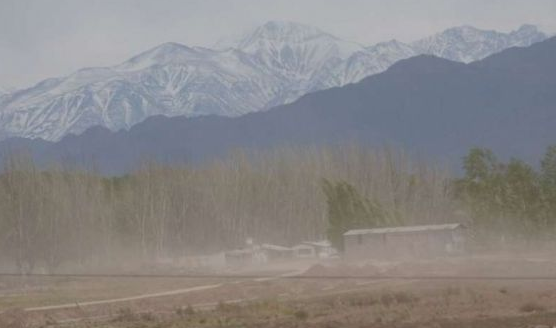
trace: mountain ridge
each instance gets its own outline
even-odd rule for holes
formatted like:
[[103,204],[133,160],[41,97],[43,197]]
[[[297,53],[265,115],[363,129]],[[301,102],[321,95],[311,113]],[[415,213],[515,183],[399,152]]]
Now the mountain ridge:
[[[532,162],[538,159],[547,146],[556,142],[556,92],[556,37],[525,48],[515,47],[468,64],[448,60],[429,55],[421,55],[399,61],[384,72],[367,77],[360,82],[307,94],[290,104],[282,105],[264,112],[249,113],[240,117],[205,116],[192,118],[182,117],[170,118],[162,116],[151,117],[126,131],[111,132],[101,127],[88,130],[85,134],[66,136],[57,143],[41,142],[38,146],[30,140],[18,139],[19,146],[29,145],[38,161],[43,164],[69,157],[82,164],[92,160],[97,169],[106,174],[124,174],[136,168],[146,159],[163,163],[199,162],[222,157],[236,149],[256,150],[291,145],[323,145],[340,144],[347,141],[376,146],[391,144],[431,158],[443,158],[455,164],[471,146],[489,147],[502,156],[516,156]],[[6,154],[10,140],[0,143],[0,153]]]
[[[360,81],[364,77],[381,72],[397,61],[418,54],[412,45],[393,40],[366,47],[353,42],[342,40],[316,28],[290,22],[269,22],[251,32],[233,48],[215,50],[169,42],[150,49],[114,66],[81,69],[65,77],[44,80],[32,87],[0,96],[0,139],[17,136],[55,141],[70,133],[78,134],[95,125],[102,125],[114,131],[127,129],[153,115],[179,116],[184,115],[189,117],[215,114],[234,117],[292,102],[307,93]],[[505,34],[496,32],[495,37],[506,40],[521,30],[527,32],[526,44],[545,36],[535,28],[525,25],[516,31]],[[479,56],[502,49],[499,44],[474,55]],[[425,51],[437,54],[435,48],[431,47]],[[469,51],[458,46],[454,51]],[[510,41],[503,41],[501,45],[508,45]]]

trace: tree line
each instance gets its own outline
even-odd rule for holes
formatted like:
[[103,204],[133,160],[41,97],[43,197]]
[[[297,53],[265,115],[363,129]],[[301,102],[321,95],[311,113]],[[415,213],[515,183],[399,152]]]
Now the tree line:
[[[556,146],[550,146],[547,150],[537,169],[521,160],[513,158],[506,162],[499,160],[491,150],[482,148],[472,148],[463,159],[463,177],[453,178],[449,184],[449,197],[442,197],[443,201],[447,202],[446,207],[455,209],[447,219],[453,222],[463,223],[469,226],[474,241],[478,244],[500,244],[555,241],[556,215]],[[361,194],[356,187],[344,181],[334,181],[324,180],[323,188],[327,204],[327,216],[329,223],[327,233],[329,240],[339,249],[343,248],[342,234],[350,229],[379,227],[409,224],[408,219],[421,213],[402,213],[397,206],[387,207],[377,198],[369,198]]]
[[260,152],[235,152],[226,158],[201,165],[164,165],[147,163],[127,176],[107,177],[88,171],[54,166],[46,169],[37,167],[30,157],[20,153],[8,158],[0,175],[0,265],[26,272],[41,270],[52,272],[66,268],[99,268],[127,263],[150,263],[159,259],[210,253],[243,246],[247,238],[288,246],[302,241],[328,238],[341,250],[343,233],[349,229],[385,226],[459,222],[468,224],[480,239],[495,235],[504,239],[536,240],[553,238],[556,221],[556,147],[550,147],[537,169],[515,158],[503,163],[488,149],[472,149],[463,159],[464,174],[458,177],[441,167],[411,159],[402,151],[388,148],[370,149],[353,144],[334,147],[292,147]]
[[381,219],[380,223],[412,224],[450,221],[456,205],[449,190],[453,179],[447,170],[422,162],[412,161],[404,152],[387,148],[370,150],[353,144],[336,147],[292,147],[260,152],[235,152],[226,158],[201,165],[182,165],[170,166],[148,163],[129,175],[118,177],[105,177],[89,171],[60,167],[38,168],[29,156],[15,154],[7,160],[0,175],[0,264],[25,272],[44,270],[52,272],[66,268],[99,268],[127,263],[148,263],[161,258],[177,258],[188,255],[214,252],[243,246],[247,237],[262,242],[290,245],[306,240],[326,239],[329,228],[329,199],[339,183],[339,193],[357,193],[361,199],[372,199],[364,205],[374,210]]
[[463,160],[465,175],[454,182],[454,190],[455,196],[469,213],[476,231],[480,233],[495,233],[503,239],[508,238],[524,240],[547,240],[554,239],[554,230],[556,223],[556,146],[550,146],[546,151],[537,169],[521,160],[513,158],[506,162],[499,160],[491,150],[478,148],[471,149]]

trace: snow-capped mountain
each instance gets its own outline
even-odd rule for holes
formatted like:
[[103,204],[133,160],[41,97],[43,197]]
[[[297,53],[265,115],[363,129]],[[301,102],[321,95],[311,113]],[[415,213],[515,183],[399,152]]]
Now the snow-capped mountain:
[[13,92],[13,89],[9,87],[1,86],[0,87],[0,95],[3,95]]
[[[0,86],[0,110],[2,107],[2,103],[4,103],[9,98],[10,94],[14,92],[15,90],[15,89],[10,87]],[[0,139],[2,135],[2,134],[0,131]]]
[[291,22],[268,22],[248,34],[234,45],[235,48],[251,56],[259,66],[272,72],[272,74],[287,82],[289,86],[287,90],[282,91],[279,96],[271,100],[267,107],[288,103],[311,91],[318,90],[332,86],[337,86],[342,84],[324,82],[322,74],[333,70],[355,53],[364,51],[364,47],[354,42],[343,40],[322,31],[314,27]]
[[13,88],[4,86],[0,86],[0,102],[3,97],[7,97],[7,96],[15,91],[15,89]]
[[525,25],[518,30],[507,34],[480,30],[465,26],[453,28],[431,37],[408,45],[394,40],[367,47],[335,37],[316,28],[291,22],[269,22],[240,38],[228,48],[219,50],[187,46],[175,43],[166,43],[138,55],[116,66],[100,68],[85,68],[65,77],[48,79],[30,88],[3,94],[0,90],[0,139],[15,136],[58,140],[69,133],[78,134],[95,125],[103,126],[112,130],[126,129],[150,116],[162,114],[168,116],[196,116],[213,114],[229,116],[236,116],[290,102],[309,92],[359,81],[366,76],[382,72],[395,62],[422,53],[430,53],[450,59],[467,62],[479,59],[508,47],[528,45],[547,37],[533,26]]
[[533,25],[523,25],[519,29],[506,34],[495,31],[487,31],[478,29],[471,26],[464,26],[451,28],[437,34],[412,43],[413,48],[420,54],[429,54],[448,59],[467,63],[484,58],[492,54],[514,46],[524,47],[543,40],[547,38],[545,34],[541,32]]
[[255,65],[249,57],[236,50],[218,52],[208,49],[192,48],[172,43],[167,43],[139,55],[117,66],[106,68],[86,68],[64,78],[47,80],[29,89],[15,93],[2,108],[0,120],[1,129],[7,136],[18,135],[56,140],[69,133],[79,134],[93,125],[100,125],[114,130],[128,128],[150,116],[160,114],[169,116],[182,115],[194,116],[212,114],[234,116],[265,107],[266,103],[281,87],[280,81]]
[[316,79],[314,90],[322,89],[357,82],[366,77],[383,71],[399,60],[408,58],[417,55],[413,48],[406,44],[392,39],[391,41],[379,43],[359,51],[355,52],[346,60],[335,66],[332,70],[319,72],[321,75]]
[[281,71],[286,76],[291,76],[296,78],[309,79],[314,72],[326,65],[328,61],[344,60],[356,52],[362,50],[362,46],[356,43],[342,40],[313,27],[290,22],[268,22],[243,38],[235,47],[240,50],[252,56],[264,66],[272,68],[277,71]]

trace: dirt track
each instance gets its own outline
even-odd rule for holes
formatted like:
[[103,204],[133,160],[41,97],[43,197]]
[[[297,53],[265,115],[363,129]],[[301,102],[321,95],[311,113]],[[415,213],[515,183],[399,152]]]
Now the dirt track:
[[[481,327],[495,327],[496,322],[511,322],[512,317],[518,322],[525,320],[542,320],[541,314],[548,318],[552,312],[556,312],[556,280],[517,280],[499,281],[490,279],[484,280],[425,280],[395,279],[366,280],[363,276],[381,274],[476,274],[507,275],[540,274],[549,275],[556,272],[556,265],[552,260],[506,259],[474,258],[463,261],[451,259],[436,261],[421,261],[416,263],[339,265],[314,266],[304,274],[318,277],[315,279],[279,279],[284,274],[266,278],[219,281],[199,281],[187,283],[186,287],[136,295],[72,303],[62,303],[27,307],[24,311],[28,324],[39,326],[47,321],[53,323],[71,323],[79,327],[79,320],[95,318],[100,328],[105,320],[111,320],[111,327],[132,327],[145,318],[170,327],[174,321],[184,320],[177,313],[189,305],[197,311],[204,310],[187,318],[191,327],[218,326],[210,319],[214,317],[240,322],[246,326],[261,327],[261,320],[270,317],[275,318],[274,323],[268,327],[281,327],[300,320],[294,313],[301,311],[304,326],[325,327],[330,323],[342,323],[341,327],[377,326],[381,322],[390,323],[392,327],[424,327],[418,325],[433,322],[441,327],[470,327],[456,324],[481,322]],[[352,279],[326,279],[338,274],[360,277]],[[225,304],[232,306],[233,311],[226,310]],[[556,325],[556,321],[550,321],[543,324]],[[115,318],[123,322],[114,325]]]
[[[135,296],[116,298],[94,301],[78,302],[54,305],[35,307],[29,307],[22,310],[26,312],[34,312],[58,310],[62,310],[76,308],[82,308],[91,306],[106,305],[117,303],[137,301],[147,299],[172,296],[218,288],[222,287],[226,284],[238,284],[248,282],[245,280],[236,280],[216,284],[204,285],[181,289],[177,289],[155,293],[144,294]],[[283,277],[293,276],[303,273],[299,271],[294,271],[288,273],[271,276],[270,277],[256,278],[252,279],[252,281],[259,282],[264,282],[279,279]],[[232,301],[241,301],[242,299],[231,300]],[[202,306],[202,304],[198,304],[197,306]]]

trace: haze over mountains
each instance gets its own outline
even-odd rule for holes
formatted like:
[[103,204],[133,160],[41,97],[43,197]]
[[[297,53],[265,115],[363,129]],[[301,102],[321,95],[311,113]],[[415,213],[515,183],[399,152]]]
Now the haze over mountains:
[[150,118],[126,131],[113,132],[101,127],[91,129],[79,136],[69,136],[56,143],[25,139],[11,139],[0,144],[3,153],[18,147],[28,148],[41,164],[66,158],[94,166],[103,173],[120,174],[136,168],[144,160],[153,160],[170,163],[218,158],[235,149],[264,149],[284,145],[324,145],[349,141],[373,145],[394,144],[418,153],[457,162],[472,146],[489,147],[502,156],[513,156],[536,162],[547,146],[556,142],[556,37],[525,47],[514,47],[480,60],[467,64],[427,55],[422,55],[399,61],[384,72],[368,77],[357,83],[311,93],[290,104],[279,106],[267,111],[247,114],[239,117],[206,116],[193,118],[159,116]]
[[393,40],[367,47],[335,37],[316,28],[289,22],[269,22],[243,37],[230,48],[217,50],[167,43],[140,54],[116,66],[101,68],[85,68],[65,77],[48,79],[30,88],[13,92],[0,91],[0,139],[12,137],[39,138],[56,142],[68,134],[79,134],[94,126],[101,126],[113,131],[129,128],[149,117],[158,115],[195,117],[207,115],[236,116],[268,109],[275,106],[290,103],[307,93],[356,82],[367,76],[381,72],[400,60],[420,54],[431,54],[456,61],[471,62],[513,46],[528,46],[548,37],[534,26],[525,25],[510,33],[502,33],[481,30],[468,26],[455,27],[427,38],[408,44]]
[[9,87],[0,86],[0,98],[4,96],[7,96],[15,91],[15,90]]

